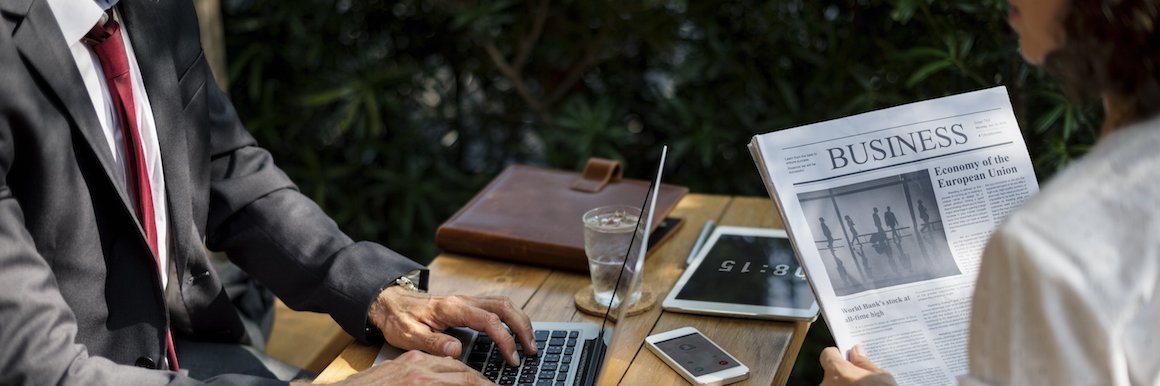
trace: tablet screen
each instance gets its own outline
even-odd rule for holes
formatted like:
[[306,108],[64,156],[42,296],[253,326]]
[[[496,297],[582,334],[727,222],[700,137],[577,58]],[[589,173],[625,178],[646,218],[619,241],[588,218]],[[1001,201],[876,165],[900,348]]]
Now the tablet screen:
[[721,234],[690,277],[675,299],[709,302],[726,303],[771,307],[806,309],[813,307],[814,299],[811,289],[793,253],[788,239],[780,237],[754,236],[727,234]]

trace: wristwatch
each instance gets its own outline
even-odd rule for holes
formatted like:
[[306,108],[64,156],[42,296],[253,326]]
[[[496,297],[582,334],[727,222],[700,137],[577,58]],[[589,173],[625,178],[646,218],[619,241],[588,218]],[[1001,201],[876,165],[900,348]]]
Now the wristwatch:
[[394,281],[394,285],[400,286],[402,288],[414,292],[426,292],[419,288],[417,283],[419,280],[421,270],[414,270],[405,275],[398,278]]

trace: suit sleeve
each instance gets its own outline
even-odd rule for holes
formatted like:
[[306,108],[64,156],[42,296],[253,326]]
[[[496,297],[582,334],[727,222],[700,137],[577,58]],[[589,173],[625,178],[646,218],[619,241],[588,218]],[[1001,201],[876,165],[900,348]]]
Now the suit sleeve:
[[377,243],[353,241],[310,199],[299,192],[296,187],[274,163],[270,154],[259,146],[241,124],[230,101],[212,81],[207,82],[211,131],[211,194],[208,207],[207,244],[210,249],[223,251],[239,266],[268,287],[292,309],[329,313],[340,326],[359,341],[368,342],[367,313],[372,302],[383,288],[407,273],[424,267]]

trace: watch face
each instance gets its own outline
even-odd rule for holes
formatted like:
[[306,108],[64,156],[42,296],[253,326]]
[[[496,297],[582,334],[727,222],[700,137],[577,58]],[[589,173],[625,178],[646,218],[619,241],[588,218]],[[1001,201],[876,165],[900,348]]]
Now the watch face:
[[393,284],[414,292],[425,292],[419,285],[422,280],[422,270],[414,270],[396,279]]
[[419,290],[417,285],[412,281],[408,278],[404,276],[396,279],[395,284],[405,289],[412,291],[418,292]]
[[675,298],[685,300],[805,309],[811,308],[814,303],[814,298],[808,283],[794,255],[788,239],[779,237],[747,236],[727,234],[721,234],[696,270],[690,277]]

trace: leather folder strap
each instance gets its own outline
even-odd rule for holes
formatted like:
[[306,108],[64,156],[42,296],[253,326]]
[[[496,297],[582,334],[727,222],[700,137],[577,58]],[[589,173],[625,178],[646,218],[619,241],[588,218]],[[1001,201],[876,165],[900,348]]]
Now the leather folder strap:
[[571,190],[593,193],[599,192],[608,184],[620,181],[623,177],[623,169],[618,161],[594,157],[589,159],[585,168],[578,178],[573,181],[571,185]]

